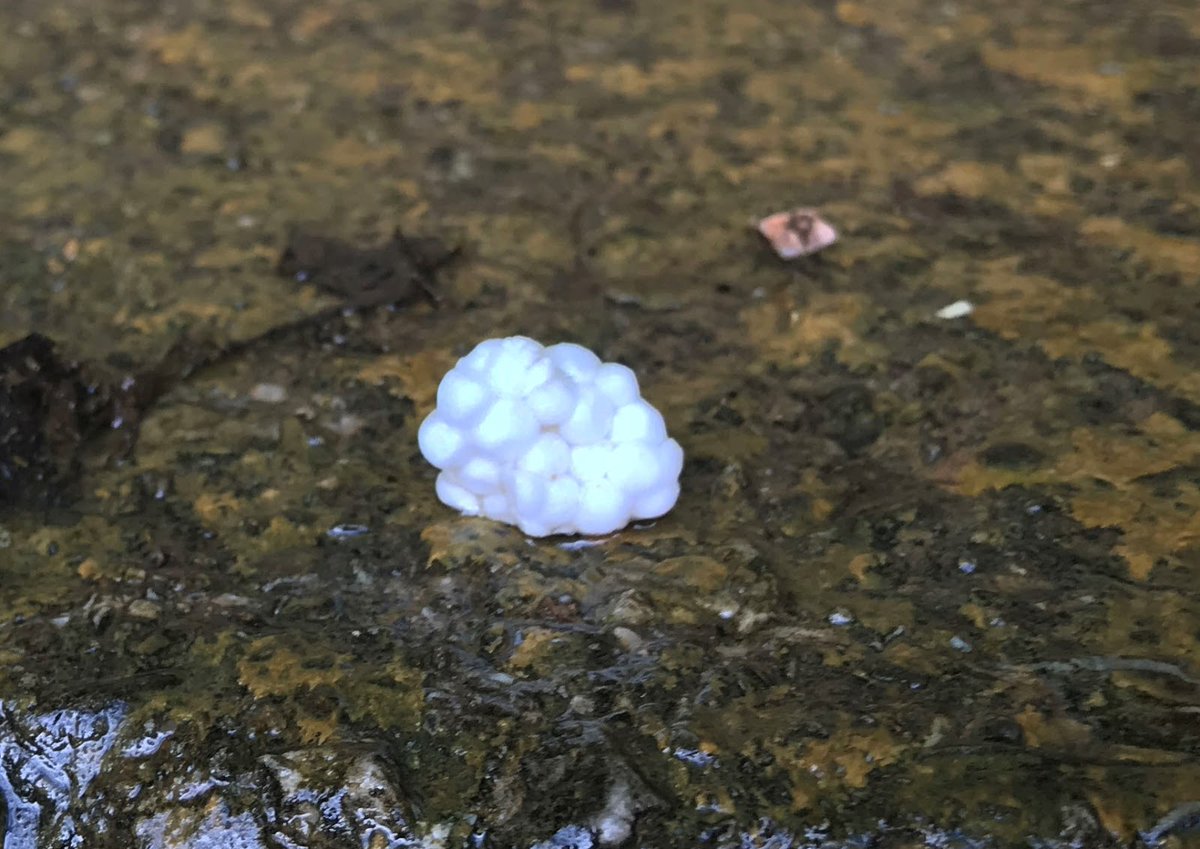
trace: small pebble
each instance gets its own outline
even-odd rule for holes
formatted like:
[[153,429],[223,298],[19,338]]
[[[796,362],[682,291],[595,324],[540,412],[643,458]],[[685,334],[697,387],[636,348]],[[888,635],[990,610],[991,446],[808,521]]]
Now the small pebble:
[[950,642],[951,647],[960,652],[968,653],[972,651],[972,646],[967,642],[958,636],[955,635],[951,637]]
[[618,626],[613,629],[613,636],[621,647],[628,652],[635,652],[641,649],[644,645],[644,641],[637,633],[630,629],[622,626]]
[[580,695],[575,695],[570,699],[569,706],[572,712],[584,716],[591,715],[595,710],[595,704],[594,700],[586,696]]
[[974,561],[968,560],[961,560],[958,564],[958,570],[964,574],[971,574],[976,571],[977,565]]
[[854,620],[852,616],[841,611],[837,611],[829,615],[828,620],[830,624],[839,627],[851,624]]
[[135,618],[150,621],[158,619],[161,613],[160,605],[146,599],[137,599],[129,603],[128,610],[129,614]]
[[287,393],[284,387],[280,385],[271,383],[259,383],[250,391],[250,397],[254,400],[259,402],[275,404],[284,402],[287,397]]

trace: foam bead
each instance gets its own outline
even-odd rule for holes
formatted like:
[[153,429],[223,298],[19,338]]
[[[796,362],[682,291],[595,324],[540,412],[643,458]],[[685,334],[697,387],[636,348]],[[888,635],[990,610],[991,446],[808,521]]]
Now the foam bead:
[[658,444],[668,438],[664,420],[658,410],[639,398],[616,409],[612,424],[612,440],[619,443],[637,440],[654,444]]
[[579,532],[592,535],[608,533],[628,523],[631,517],[631,506],[627,495],[614,484],[603,479],[586,482],[581,489],[578,508],[575,519]]
[[486,407],[491,398],[491,394],[484,384],[478,381],[466,369],[453,369],[445,376],[438,389],[437,396],[437,406],[440,416],[446,421],[453,424],[466,425],[472,424]]
[[609,444],[601,442],[591,444],[579,445],[571,449],[570,474],[582,483],[604,480],[609,471],[613,453],[613,447]]
[[567,530],[574,527],[574,516],[577,511],[581,486],[575,478],[563,475],[552,479],[548,483],[547,499],[542,512],[538,519],[548,527],[563,533],[576,533],[578,530]]
[[467,444],[464,433],[455,428],[434,412],[422,424],[418,433],[418,443],[423,456],[435,467],[443,469],[453,464],[457,458],[461,456]]
[[437,391],[437,407],[418,428],[418,447],[429,462],[441,470],[435,488],[439,500],[465,515],[479,515],[518,526],[526,535],[538,537],[560,534],[609,534],[636,520],[656,518],[669,511],[677,501],[684,453],[676,441],[669,438],[662,415],[641,397],[637,376],[625,365],[603,362],[585,347],[565,342],[545,348],[533,340],[520,336],[482,341],[444,377]]
[[578,390],[575,382],[561,375],[550,378],[532,390],[526,399],[531,412],[542,426],[559,426],[571,417],[578,399]]
[[605,363],[595,373],[594,382],[596,386],[605,397],[616,407],[627,404],[640,397],[639,385],[635,373],[628,367],[618,363]]
[[514,523],[515,516],[507,498],[504,494],[496,493],[483,498],[481,503],[483,515],[505,523]]
[[613,405],[594,387],[589,385],[580,388],[575,406],[569,418],[562,425],[560,431],[565,440],[574,446],[594,444],[606,440],[613,422],[614,412]]
[[476,496],[460,485],[455,482],[444,472],[438,475],[435,487],[437,495],[442,502],[466,515],[478,515],[480,508],[479,500]]
[[546,354],[553,364],[570,378],[578,383],[590,383],[596,372],[602,365],[601,360],[590,350],[582,346],[571,343],[560,343],[546,348]]
[[673,439],[667,438],[658,449],[657,457],[662,466],[660,473],[660,480],[667,481],[678,479],[682,471],[684,460],[684,453],[681,446]]
[[527,406],[522,403],[521,399],[500,398],[493,403],[477,426],[470,433],[473,442],[487,452],[499,455],[516,445],[526,442],[532,442],[538,434],[538,424],[529,413]]
[[660,471],[669,464],[670,458],[663,455],[662,447],[643,441],[635,440],[614,445],[611,454],[611,464],[608,474],[609,479],[626,491],[638,493],[643,492],[653,486],[660,476]]
[[456,477],[459,484],[470,492],[478,496],[485,496],[493,493],[500,489],[501,471],[499,464],[493,460],[483,456],[474,456],[461,467]]
[[533,444],[522,456],[518,462],[518,469],[530,472],[548,479],[566,473],[571,465],[571,448],[561,436],[556,433],[543,432]]
[[661,485],[636,498],[631,511],[636,519],[651,519],[660,517],[669,511],[677,501],[680,490],[677,480]]
[[511,492],[514,511],[518,516],[538,516],[542,511],[547,500],[548,481],[543,477],[533,473],[518,471],[512,476],[511,487]]

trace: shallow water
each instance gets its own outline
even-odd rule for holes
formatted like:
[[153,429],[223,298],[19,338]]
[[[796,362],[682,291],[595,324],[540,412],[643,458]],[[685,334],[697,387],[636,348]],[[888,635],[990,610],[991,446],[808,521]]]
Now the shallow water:
[[[13,1],[0,6],[0,348],[37,331],[56,343],[57,384],[0,443],[0,459],[21,483],[0,507],[0,788],[8,847],[66,845],[73,834],[90,846],[585,846],[624,839],[638,846],[1194,846],[1200,785],[1200,183],[1200,13],[1189,3],[817,3],[615,0],[412,2]],[[633,367],[687,453],[680,504],[666,519],[583,548],[448,514],[414,440],[441,373],[478,339],[513,332],[581,343]],[[463,249],[435,278],[436,305],[402,261],[395,305],[341,311],[329,282],[275,271],[295,230],[379,251],[334,253],[334,284],[378,268],[394,229]],[[819,207],[842,238],[819,256],[782,263],[750,228],[757,217],[796,205]],[[30,360],[14,357],[0,376],[11,387]],[[941,320],[936,311],[965,299],[968,316]]]

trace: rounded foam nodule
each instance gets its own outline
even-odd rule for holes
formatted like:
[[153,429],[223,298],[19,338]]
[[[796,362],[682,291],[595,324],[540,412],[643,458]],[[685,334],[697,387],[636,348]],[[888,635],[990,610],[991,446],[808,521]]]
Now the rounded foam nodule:
[[671,510],[677,499],[684,452],[669,436],[662,415],[641,397],[637,376],[626,365],[602,362],[591,350],[568,342],[544,348],[532,339],[520,336],[482,341],[445,376],[437,390],[437,407],[418,428],[418,443],[423,456],[441,470],[435,488],[439,499],[464,515],[480,515],[519,526],[524,533],[537,537],[555,534],[608,534],[635,520],[655,518]]

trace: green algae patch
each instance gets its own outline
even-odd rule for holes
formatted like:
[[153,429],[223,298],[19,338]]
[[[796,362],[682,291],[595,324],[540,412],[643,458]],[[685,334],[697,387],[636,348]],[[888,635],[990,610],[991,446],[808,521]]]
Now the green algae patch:
[[267,636],[253,641],[246,646],[236,665],[239,682],[255,700],[276,699],[283,703],[283,710],[295,714],[287,723],[298,726],[303,742],[324,742],[334,734],[343,717],[353,722],[367,722],[382,729],[411,728],[419,718],[423,694],[420,673],[398,662],[383,664],[365,664],[348,655],[324,653],[290,636]]

